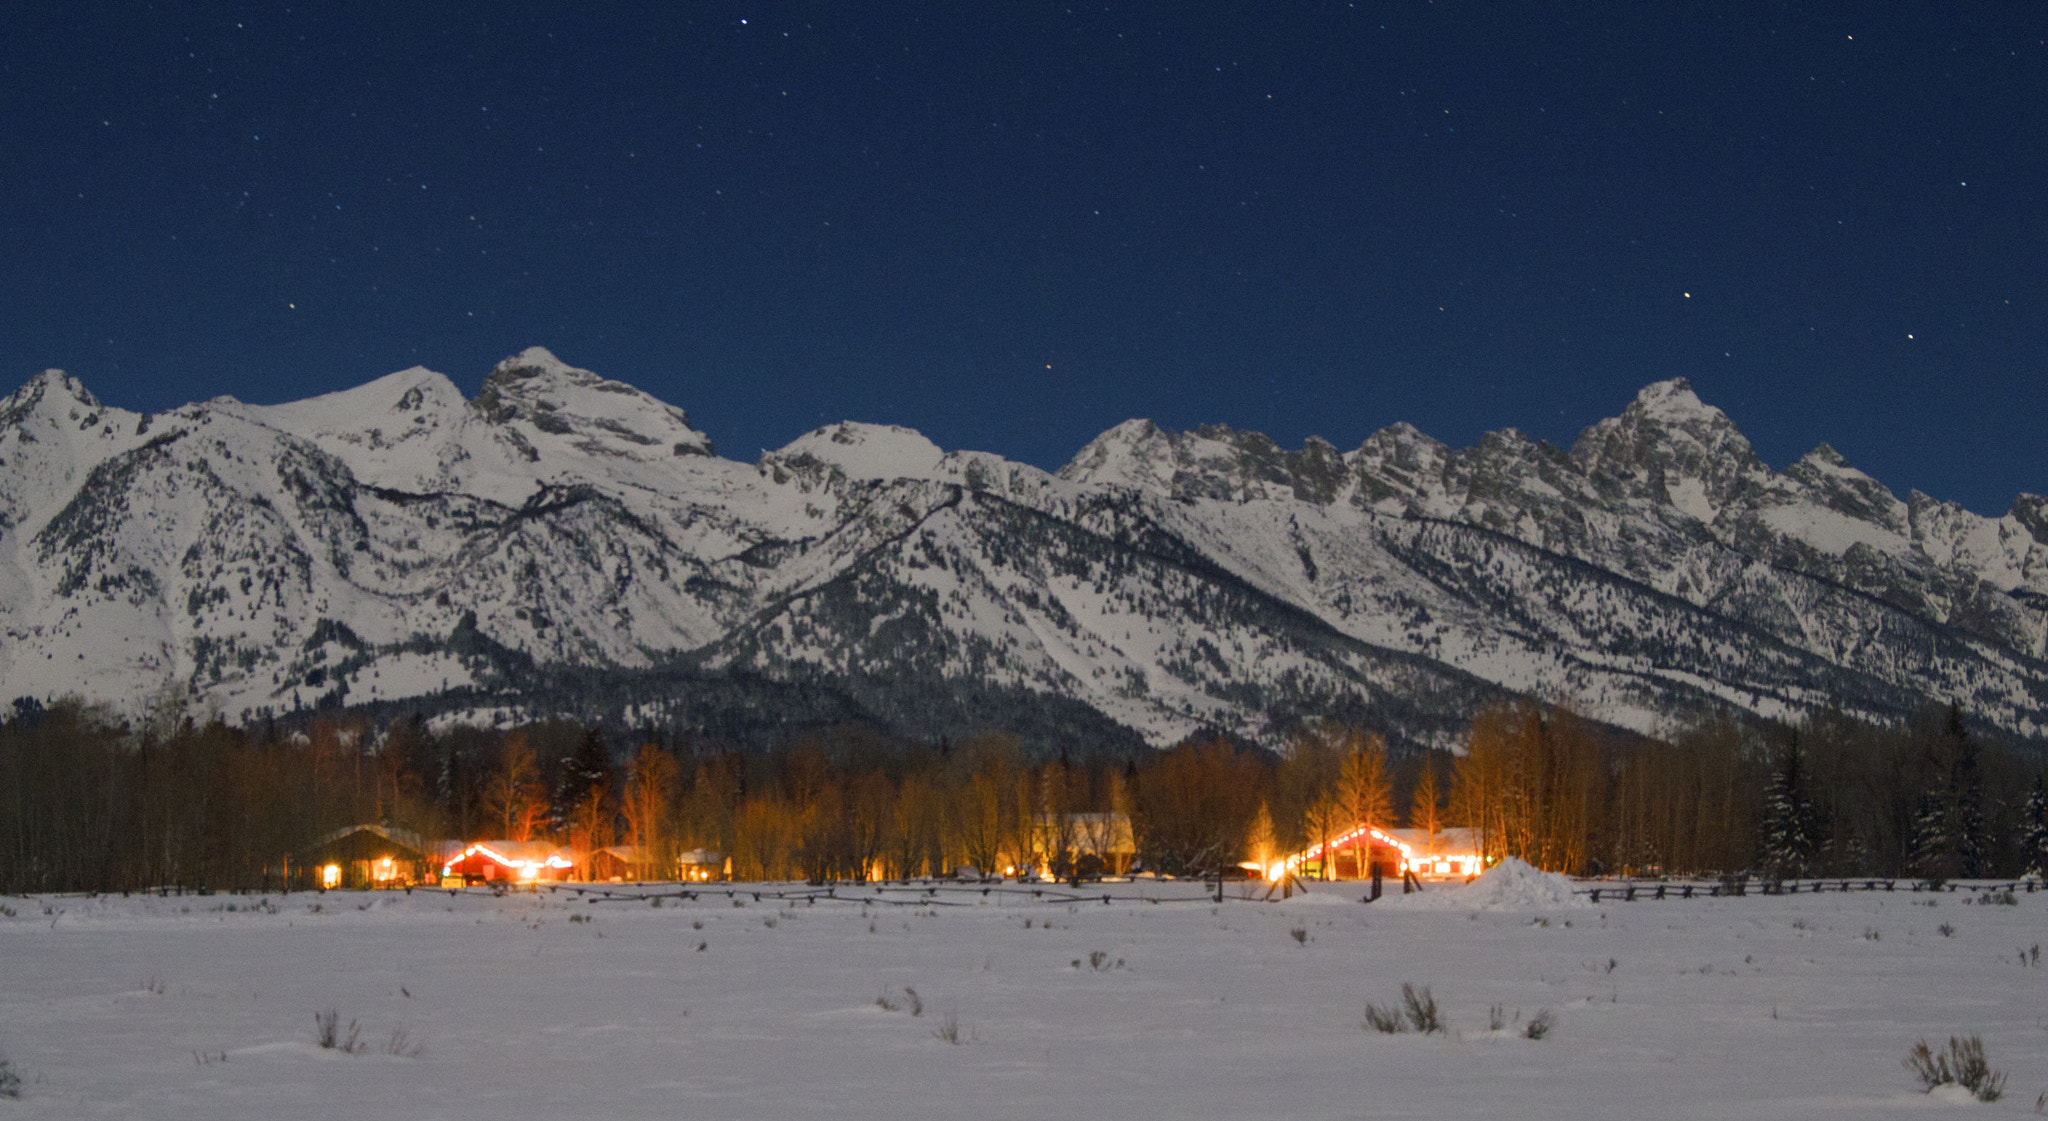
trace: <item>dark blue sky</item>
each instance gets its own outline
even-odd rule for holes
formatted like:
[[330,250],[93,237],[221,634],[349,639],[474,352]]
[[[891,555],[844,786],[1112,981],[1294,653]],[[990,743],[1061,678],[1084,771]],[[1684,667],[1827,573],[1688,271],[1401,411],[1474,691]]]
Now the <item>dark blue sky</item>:
[[0,17],[0,372],[11,386],[47,365],[72,370],[109,403],[149,410],[224,393],[264,403],[342,388],[417,362],[445,372],[472,394],[493,362],[532,343],[683,406],[726,454],[744,458],[839,418],[911,425],[938,441],[1056,467],[1099,431],[1132,416],[1260,429],[1291,445],[1314,432],[1345,448],[1400,419],[1460,446],[1508,424],[1563,443],[1652,380],[1681,375],[1733,416],[1777,468],[1824,439],[1901,493],[1912,486],[1996,514],[2021,490],[2048,491],[2048,9],[2038,4],[977,4],[353,5],[9,5]]

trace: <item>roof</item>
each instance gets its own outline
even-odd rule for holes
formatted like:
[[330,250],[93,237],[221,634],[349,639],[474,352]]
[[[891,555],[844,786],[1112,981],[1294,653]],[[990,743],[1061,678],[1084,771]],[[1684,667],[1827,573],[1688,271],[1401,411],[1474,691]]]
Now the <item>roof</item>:
[[430,846],[420,835],[410,830],[373,823],[358,823],[341,827],[322,836],[309,845],[307,851],[317,850],[360,835],[367,834],[423,857],[430,854]]
[[444,867],[478,855],[507,867],[533,866],[538,867],[572,868],[579,862],[580,854],[568,847],[539,841],[515,841],[502,839],[469,842],[453,852],[441,857]]
[[543,861],[550,855],[576,855],[570,847],[542,841],[518,841],[503,839],[493,839],[467,842],[456,851],[461,853],[480,846],[499,856],[512,861],[526,860]]

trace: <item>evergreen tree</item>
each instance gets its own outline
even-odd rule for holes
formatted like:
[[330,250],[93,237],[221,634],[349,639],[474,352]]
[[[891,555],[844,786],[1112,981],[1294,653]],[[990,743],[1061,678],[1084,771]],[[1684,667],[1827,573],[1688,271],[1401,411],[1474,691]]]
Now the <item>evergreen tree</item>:
[[1928,791],[1920,796],[1913,823],[1912,840],[1908,858],[1909,869],[1937,886],[1953,875],[1954,863],[1949,834],[1949,816],[1946,811],[1943,798],[1937,791]]
[[2022,856],[2025,874],[2048,879],[2048,772],[2038,776],[2024,808],[2025,833],[2022,840]]
[[550,816],[557,829],[566,828],[574,817],[576,808],[596,795],[601,798],[612,787],[613,773],[611,754],[598,729],[592,728],[583,735],[569,755],[562,758],[559,776],[551,803]]
[[1806,791],[1802,748],[1795,733],[1774,769],[1763,807],[1763,819],[1759,840],[1759,862],[1766,876],[1775,881],[1805,875],[1815,848],[1814,812]]
[[1915,816],[1911,860],[1913,870],[1937,882],[1956,877],[1974,877],[1984,875],[1988,848],[1985,823],[1979,749],[1969,733],[1962,706],[1952,703],[1945,714],[1941,732],[1929,743],[1926,770],[1928,785]]
[[1982,779],[1978,747],[1968,731],[1963,711],[1959,704],[1951,703],[1947,714],[1943,736],[1944,753],[1949,763],[1947,802],[1950,842],[1955,858],[1956,874],[1965,877],[1984,876],[1988,850],[1983,805]]

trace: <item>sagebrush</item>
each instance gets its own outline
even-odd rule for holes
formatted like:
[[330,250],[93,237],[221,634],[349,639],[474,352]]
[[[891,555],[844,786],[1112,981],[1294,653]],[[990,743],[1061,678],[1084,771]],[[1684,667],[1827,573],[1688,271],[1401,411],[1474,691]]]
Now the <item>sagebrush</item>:
[[1959,1085],[1970,1091],[1980,1102],[1993,1102],[2002,1097],[2006,1077],[2003,1072],[1993,1071],[1989,1066],[1981,1036],[1972,1035],[1965,1039],[1951,1036],[1946,1051],[1934,1051],[1925,1039],[1918,1041],[1902,1062],[1915,1073],[1927,1091],[1949,1084]]

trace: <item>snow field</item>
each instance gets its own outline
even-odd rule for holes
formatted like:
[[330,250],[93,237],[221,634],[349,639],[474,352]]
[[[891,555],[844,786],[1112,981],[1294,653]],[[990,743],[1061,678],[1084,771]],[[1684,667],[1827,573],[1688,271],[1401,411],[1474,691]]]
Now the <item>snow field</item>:
[[[1545,886],[1525,878],[1467,910],[1356,904],[1358,885],[1320,885],[1286,903],[1199,900],[1195,884],[1108,885],[1114,904],[955,889],[905,906],[704,893],[698,900],[587,902],[567,890],[535,895],[346,893],[129,899],[7,898],[0,919],[0,1048],[24,1079],[22,1099],[0,1103],[7,1117],[413,1118],[672,1117],[1214,1117],[1817,1118],[1913,1116],[1956,1103],[1922,1094],[1900,1061],[1915,1040],[1979,1032],[2010,1088],[1984,1115],[2025,1114],[2048,1081],[2048,1034],[2040,1027],[2047,972],[2020,959],[2042,936],[2048,897],[2021,895],[2018,907],[1965,905],[1966,895],[1860,894],[1627,903],[1532,910],[1515,904]],[[1366,1003],[1397,1004],[1403,982],[1430,987],[1450,1024],[1449,1036],[1380,1035],[1361,1028]],[[315,1047],[314,1015],[329,1008],[360,1027],[360,1055]],[[1558,1017],[1550,1038],[1531,1042],[1517,1028],[1541,1008]],[[416,1057],[384,1053],[398,1028]],[[922,889],[893,889],[887,898],[918,901]],[[1488,1029],[1494,1004],[1509,1024]]]

